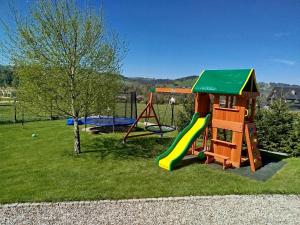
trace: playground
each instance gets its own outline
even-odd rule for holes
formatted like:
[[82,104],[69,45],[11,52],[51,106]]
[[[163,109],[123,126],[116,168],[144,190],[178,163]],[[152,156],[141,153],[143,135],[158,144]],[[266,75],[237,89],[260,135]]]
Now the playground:
[[[162,139],[155,137],[143,137],[132,140],[125,146],[120,141],[123,137],[122,133],[99,135],[91,135],[82,131],[82,139],[83,153],[75,158],[69,150],[72,145],[72,128],[65,125],[64,120],[44,121],[28,123],[23,128],[19,126],[8,127],[0,126],[1,144],[0,203],[52,201],[51,202],[74,200],[111,199],[200,195],[250,194],[275,193],[300,193],[299,166],[300,158],[284,158],[285,166],[268,180],[263,182],[227,172],[220,169],[212,168],[208,165],[195,162],[170,173],[157,166],[155,158],[170,145],[176,133],[169,133]],[[35,138],[31,138],[32,130],[39,135]]]
[[[255,74],[253,69],[240,71],[204,71],[192,89],[155,89],[151,91],[146,105],[139,107],[136,119],[129,121],[132,127],[127,127],[127,132],[112,132],[97,134],[81,132],[82,148],[82,153],[75,157],[69,150],[72,145],[72,126],[66,125],[66,120],[29,122],[22,126],[20,124],[0,126],[1,153],[0,198],[0,203],[81,200],[106,199],[119,199],[199,195],[254,194],[272,194],[276,193],[295,194],[300,193],[300,182],[298,175],[300,171],[299,158],[283,158],[272,160],[264,153],[258,151],[253,117],[255,113],[255,100],[258,90],[255,84]],[[165,132],[161,131],[161,127],[166,125],[161,124],[159,118],[155,116],[156,112],[153,101],[153,93],[162,92],[166,93],[178,91],[195,95],[195,113],[189,125],[181,131]],[[242,80],[235,86],[229,83],[228,87],[221,85],[218,90],[225,87],[225,93],[214,89],[216,82],[211,83],[210,77],[212,72],[226,81],[228,74],[235,77],[232,81]],[[89,117],[84,120],[87,125],[98,126],[111,125],[111,118]],[[147,125],[143,123],[144,119],[151,119],[151,126],[157,122],[155,131],[147,129]],[[167,106],[167,118],[171,118],[174,112]],[[220,104],[219,96],[226,94],[224,104]],[[131,129],[136,125],[144,125],[138,130]],[[172,120],[166,120],[167,125],[172,128]],[[232,130],[231,135],[226,136],[226,129]]]

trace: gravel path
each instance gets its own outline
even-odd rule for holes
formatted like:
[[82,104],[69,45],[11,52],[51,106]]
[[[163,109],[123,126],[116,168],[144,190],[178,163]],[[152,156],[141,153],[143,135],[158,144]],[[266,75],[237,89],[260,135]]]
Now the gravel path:
[[0,224],[95,224],[273,224],[300,224],[300,195],[241,195],[230,195],[228,196],[183,197],[150,199],[108,201],[110,200],[96,201],[76,202],[16,204],[0,205]]

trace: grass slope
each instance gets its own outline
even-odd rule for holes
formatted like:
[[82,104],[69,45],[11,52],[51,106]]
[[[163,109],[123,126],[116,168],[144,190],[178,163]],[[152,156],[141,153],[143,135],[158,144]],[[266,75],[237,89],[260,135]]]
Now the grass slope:
[[[82,132],[82,144],[83,152],[79,157],[72,154],[72,127],[66,127],[64,121],[42,121],[38,122],[27,123],[23,129],[20,125],[0,125],[0,203],[43,201],[110,199],[135,198],[170,196],[201,195],[246,194],[259,193],[300,193],[300,159],[292,158],[287,160],[286,166],[267,182],[259,182],[213,169],[198,163],[183,167],[173,172],[167,172],[156,165],[154,158],[168,147],[172,140],[170,136],[160,139],[156,137],[146,137],[132,140],[126,145],[121,144],[122,134],[112,134],[95,136]],[[31,133],[37,133],[38,137],[32,138]]]

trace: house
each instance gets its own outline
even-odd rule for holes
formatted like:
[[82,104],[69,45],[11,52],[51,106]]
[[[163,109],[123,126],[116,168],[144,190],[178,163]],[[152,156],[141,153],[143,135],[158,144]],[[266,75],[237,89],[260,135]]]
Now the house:
[[288,87],[274,87],[269,95],[267,99],[268,101],[269,102],[275,99],[276,99],[280,98],[284,100],[289,104],[291,109],[299,109],[300,111],[300,87],[295,87],[292,86]]
[[14,88],[10,87],[0,87],[0,97],[5,98],[11,98],[15,97],[16,94],[16,90]]

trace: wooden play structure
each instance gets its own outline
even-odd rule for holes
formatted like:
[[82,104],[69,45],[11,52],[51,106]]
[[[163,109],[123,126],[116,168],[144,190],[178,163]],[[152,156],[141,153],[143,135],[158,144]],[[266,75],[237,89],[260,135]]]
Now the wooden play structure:
[[[257,135],[254,120],[256,104],[256,99],[259,94],[256,82],[255,73],[254,69],[246,69],[244,70],[207,70],[202,73],[193,88],[193,93],[203,94],[204,93],[210,94],[212,101],[211,140],[210,148],[205,151],[206,159],[206,164],[215,161],[221,163],[224,169],[232,166],[237,168],[248,161],[253,172],[261,166],[261,158],[259,150],[257,148]],[[246,151],[243,152],[243,141],[245,141],[246,147]],[[203,104],[200,99],[198,104],[201,105]],[[207,100],[204,101],[207,108]]]
[[[145,108],[124,137],[124,141],[131,137],[143,136],[152,134],[143,134],[129,135],[138,122],[142,118],[155,118],[155,119],[162,134],[163,132],[153,106],[153,92],[194,94],[195,96],[195,113],[189,125],[181,131],[167,150],[157,157],[157,161],[160,167],[169,170],[173,170],[176,165],[187,155],[194,155],[204,159],[206,163],[216,162],[222,164],[224,170],[229,167],[238,168],[245,163],[249,163],[250,167],[253,172],[261,166],[261,158],[259,150],[257,148],[257,135],[254,120],[256,104],[256,99],[259,94],[254,69],[241,69],[237,70],[206,70],[202,72],[192,89],[178,88],[155,88],[150,92],[148,102]],[[202,135],[202,142],[200,146],[197,146],[198,140]]]

